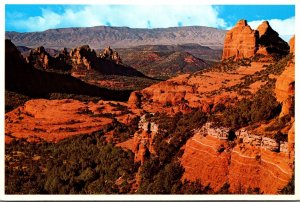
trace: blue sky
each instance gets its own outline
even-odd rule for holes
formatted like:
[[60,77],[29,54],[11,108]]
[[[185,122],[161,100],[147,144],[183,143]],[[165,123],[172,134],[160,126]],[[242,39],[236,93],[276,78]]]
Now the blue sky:
[[230,29],[240,19],[247,19],[250,26],[254,29],[264,20],[268,20],[273,28],[282,36],[289,36],[294,34],[295,30],[295,6],[291,5],[52,5],[11,5],[7,4],[5,7],[5,27],[6,31],[30,32],[33,31],[42,31],[53,28],[74,27],[85,27],[102,25],[134,27],[139,28],[154,28],[163,27],[186,26],[196,25],[214,27],[224,29]]

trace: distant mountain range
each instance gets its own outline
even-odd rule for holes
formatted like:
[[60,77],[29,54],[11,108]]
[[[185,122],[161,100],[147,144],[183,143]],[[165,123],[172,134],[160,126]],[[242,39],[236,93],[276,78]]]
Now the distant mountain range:
[[207,46],[213,49],[222,49],[226,32],[227,31],[214,28],[199,26],[177,27],[165,28],[147,29],[135,28],[121,27],[95,26],[97,27],[77,28],[71,28],[51,29],[41,32],[30,32],[26,33],[12,32],[6,32],[6,39],[10,39],[15,45],[20,46],[32,47],[43,46],[47,48],[61,49],[65,47],[70,48],[75,47],[81,44],[88,44],[91,48],[96,49],[103,48],[109,46],[116,48],[127,48],[142,45],[174,45],[192,43]]

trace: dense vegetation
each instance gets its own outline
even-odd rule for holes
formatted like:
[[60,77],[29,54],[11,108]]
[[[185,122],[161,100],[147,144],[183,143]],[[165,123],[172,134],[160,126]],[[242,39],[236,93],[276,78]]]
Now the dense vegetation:
[[270,92],[266,91],[262,91],[257,93],[253,99],[243,99],[237,103],[236,107],[230,107],[225,110],[223,114],[224,118],[221,119],[221,122],[226,126],[233,128],[239,128],[256,122],[269,120],[280,114],[281,106],[276,99]]
[[13,142],[9,145],[6,145],[6,169],[5,178],[6,194],[76,194],[127,193],[131,191],[131,185],[134,181],[134,174],[137,170],[138,165],[133,162],[134,153],[115,147],[112,143],[107,143],[102,136],[102,131],[91,135],[84,135],[70,138],[62,141],[56,144],[43,142],[38,144],[34,143],[28,143],[22,140]]

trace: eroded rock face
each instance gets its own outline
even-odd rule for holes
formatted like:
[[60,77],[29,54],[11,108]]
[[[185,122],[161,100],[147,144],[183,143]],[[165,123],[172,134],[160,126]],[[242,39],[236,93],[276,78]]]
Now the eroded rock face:
[[288,132],[288,148],[290,163],[289,161],[290,165],[294,165],[295,153],[295,125],[293,122],[292,126]]
[[258,32],[254,30],[253,31],[249,25],[248,25],[246,20],[240,20],[231,30],[227,32],[224,43],[224,46],[222,60],[229,58],[234,56],[236,59],[253,57],[255,54],[258,48],[257,40],[258,36]]
[[26,59],[26,61],[34,65],[36,68],[49,69],[49,63],[50,63],[53,61],[49,62],[52,58],[45,50],[46,49],[42,46],[30,51],[29,55]]
[[229,59],[227,58],[234,57],[235,59],[250,58],[256,54],[269,55],[276,55],[283,56],[289,54],[289,45],[285,41],[280,38],[278,33],[272,29],[268,22],[264,21],[256,30],[252,30],[250,26],[248,25],[246,20],[240,20],[232,29],[228,31],[225,38],[224,45],[222,60]]
[[289,114],[290,110],[292,110],[294,104],[293,100],[295,95],[295,66],[294,62],[289,62],[285,70],[283,72],[278,78],[276,82],[275,88],[275,92],[277,100],[281,103],[282,103],[282,108],[280,116],[282,117],[283,116]]
[[290,53],[294,53],[295,51],[295,35],[290,39],[289,43],[290,47]]
[[[185,172],[182,179],[194,180],[199,179],[203,185],[209,185],[214,191],[218,191],[226,183],[230,184],[229,191],[234,193],[238,193],[242,194],[247,193],[248,189],[260,188],[260,191],[266,194],[275,194],[288,183],[292,175],[293,170],[290,164],[291,157],[285,152],[273,152],[274,146],[278,149],[276,142],[272,139],[263,138],[259,138],[255,135],[250,135],[247,131],[243,130],[237,134],[241,137],[249,137],[249,143],[244,142],[240,143],[233,147],[229,146],[227,140],[222,140],[209,133],[205,136],[198,132],[186,142],[184,153],[181,159],[181,163],[185,169]],[[249,144],[257,142],[258,141],[263,142],[265,147],[271,147],[269,149]],[[281,143],[282,150],[285,150],[287,143]],[[222,150],[218,149],[220,148],[225,148]]]
[[264,21],[257,29],[257,30],[259,34],[258,42],[259,46],[259,49],[263,49],[267,51],[265,52],[268,54],[273,54],[273,53],[281,55],[287,55],[289,52],[289,44],[280,38],[278,33],[272,29],[268,22],[269,21]]
[[120,57],[118,52],[110,48],[110,46],[109,46],[105,48],[104,49],[102,52],[101,54],[100,52],[100,58],[104,59],[108,59],[113,61],[117,64],[121,64],[122,62],[121,57]]
[[96,52],[89,47],[88,45],[84,45],[71,50],[70,55],[72,62],[74,65],[76,69],[83,69],[90,70],[94,64],[97,59]]
[[[32,99],[21,106],[7,113],[6,114],[5,125],[6,143],[9,143],[11,139],[16,139],[23,138],[30,142],[31,141],[40,141],[40,139],[50,142],[57,142],[61,140],[72,136],[92,133],[108,127],[113,123],[113,119],[125,124],[129,124],[136,115],[123,114],[121,109],[116,108],[117,104],[124,106],[122,107],[127,108],[127,104],[121,102],[107,101],[100,100],[98,103],[90,102],[81,102],[77,100],[68,99],[58,100]],[[112,115],[110,117],[104,116],[108,114]],[[116,106],[110,106],[113,102]],[[137,110],[135,114],[139,113]]]
[[137,131],[134,135],[133,142],[133,151],[135,155],[135,162],[141,162],[141,164],[144,164],[146,157],[147,159],[154,150],[153,147],[153,142],[155,133],[153,132],[149,132],[142,130],[144,131],[138,132]]
[[68,61],[70,58],[66,49],[63,49],[60,53],[53,57],[47,52],[43,46],[42,46],[32,50],[31,49],[28,57],[26,57],[26,62],[38,69],[42,69],[46,70],[51,69],[63,70],[67,70],[71,69],[71,67],[68,63]]
[[129,98],[128,103],[129,104],[134,107],[138,107],[139,109],[141,102],[141,94],[137,91],[133,91],[135,92],[132,92]]
[[230,129],[225,127],[214,127],[213,124],[214,123],[208,122],[202,126],[199,131],[200,134],[204,136],[208,135],[208,134],[221,140],[228,140],[229,136]]

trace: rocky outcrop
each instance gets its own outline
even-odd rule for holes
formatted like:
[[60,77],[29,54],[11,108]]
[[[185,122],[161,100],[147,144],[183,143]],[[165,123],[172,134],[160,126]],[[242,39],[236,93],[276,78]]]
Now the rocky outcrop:
[[[245,67],[242,66],[231,72],[209,71],[199,72],[192,74],[184,74],[162,82],[150,86],[138,92],[140,103],[143,108],[150,112],[165,112],[169,114],[173,114],[179,111],[184,112],[188,112],[193,108],[199,108],[205,112],[209,112],[218,110],[223,107],[233,104],[246,95],[239,94],[230,87],[237,87],[240,83],[240,89],[251,90],[251,92],[256,92],[263,84],[262,82],[258,85],[247,86],[243,87],[243,78],[247,75],[251,76],[264,69],[264,64],[268,65],[271,63],[259,62],[252,62],[251,66]],[[130,100],[137,100],[136,93],[132,93]]]
[[100,52],[100,58],[105,59],[111,60],[115,62],[117,64],[121,64],[122,62],[121,57],[120,57],[118,52],[110,48],[110,46],[106,47],[102,52],[101,54]]
[[231,30],[226,33],[224,44],[222,60],[224,60],[231,57],[235,57],[236,59],[253,57],[254,56],[256,52],[258,47],[257,40],[258,36],[258,32],[254,30],[253,31],[249,25],[248,25],[246,20],[240,20]]
[[70,94],[79,95],[85,95],[101,97],[104,99],[117,100],[128,100],[131,90],[112,90],[108,89],[100,88],[96,86],[88,84],[67,74],[59,74],[54,72],[50,72],[44,71],[34,68],[31,64],[27,63],[22,56],[13,43],[9,40],[5,40],[5,89],[19,93],[25,95],[42,98],[48,97],[49,99],[49,94],[54,93]]
[[[275,92],[277,100],[281,103],[282,103],[282,108],[280,116],[282,117],[283,116],[289,114],[290,110],[293,110],[294,101],[293,101],[295,94],[295,66],[294,59],[291,59],[293,60],[289,61],[285,69],[282,73],[278,78],[276,82],[275,88]],[[291,48],[291,52],[293,52],[294,43],[295,37],[294,37],[290,40]]]
[[[97,75],[116,75],[129,76],[133,76],[146,77],[142,73],[138,71],[131,67],[122,65],[119,57],[118,59],[118,54],[109,48],[105,49],[104,53],[105,57],[103,56],[98,57],[95,50],[91,49],[88,45],[84,45],[71,50],[70,55],[72,62],[74,76],[80,75],[80,72],[93,72],[89,76],[91,80],[98,80]],[[106,59],[106,56],[109,58],[111,59]]]
[[142,130],[144,131],[137,132],[134,134],[133,143],[133,151],[135,155],[135,159],[134,157],[135,162],[141,162],[142,166],[144,163],[146,158],[150,157],[150,154],[154,152],[153,146],[153,142],[155,133],[151,132],[149,132]]
[[244,128],[241,129],[236,131],[235,134],[237,138],[239,143],[243,143],[248,144],[254,146],[261,146],[262,137],[260,136],[251,134],[251,133]]
[[84,45],[71,50],[70,55],[73,65],[75,68],[76,69],[83,69],[90,70],[94,64],[97,59],[96,52],[93,50],[87,45]]
[[135,92],[132,92],[128,100],[128,104],[134,107],[135,107],[139,108],[141,104],[141,94],[137,91],[133,91]]
[[279,146],[280,146],[278,142],[275,142],[277,141],[271,138],[266,137],[262,137],[261,145],[263,149],[264,148],[267,149],[271,151],[279,151]]
[[203,136],[210,135],[217,138],[221,140],[228,140],[230,132],[230,129],[225,127],[219,127],[213,126],[213,123],[209,122],[208,122],[202,126],[197,132]]
[[63,49],[60,53],[53,57],[47,52],[43,46],[40,46],[40,47],[30,50],[29,55],[25,58],[27,63],[28,63],[38,69],[49,70],[49,69],[58,70],[70,70],[71,66],[68,61],[70,58],[66,49]]
[[290,47],[290,53],[294,53],[295,51],[295,35],[290,39],[289,43]]
[[30,49],[29,55],[26,59],[27,62],[32,64],[33,65],[37,68],[45,69],[49,69],[49,58],[53,58],[44,50],[46,49],[42,46],[35,49],[31,50]]
[[[194,181],[198,178],[203,185],[209,185],[214,191],[218,191],[226,183],[230,185],[229,190],[230,192],[243,194],[247,192],[248,189],[260,188],[260,192],[267,194],[275,194],[287,184],[291,178],[293,170],[290,164],[290,158],[286,152],[276,152],[270,151],[274,148],[272,139],[263,138],[253,135],[245,135],[249,134],[246,130],[242,130],[237,134],[240,134],[238,138],[242,137],[252,139],[250,142],[254,143],[261,140],[267,148],[269,146],[271,150],[243,143],[232,146],[227,145],[227,141],[219,139],[209,134],[205,136],[196,131],[194,136],[189,139],[185,146],[184,153],[181,159],[181,163],[185,170],[182,180],[186,179]],[[282,149],[284,150],[287,143],[282,143],[283,145]],[[218,149],[220,148],[225,148],[222,150]]]
[[[287,55],[289,52],[289,44],[280,38],[278,33],[271,28],[268,21],[264,21],[263,23],[258,26],[257,30],[259,34],[258,42],[259,46],[259,49],[264,49],[262,50],[266,51],[265,55],[268,54],[272,54]],[[263,51],[259,52],[262,53],[262,52]]]
[[148,119],[146,114],[142,115],[139,122],[138,127],[140,130],[135,133],[134,136],[133,146],[134,150],[133,151],[135,154],[135,160],[136,162],[140,161],[142,165],[144,163],[145,159],[149,157],[151,153],[154,153],[153,142],[155,136],[158,132],[159,127],[157,123],[151,121],[151,117],[149,118]]
[[243,128],[236,131],[235,134],[238,140],[238,143],[241,144],[248,144],[252,146],[256,146],[256,147],[260,148],[274,152],[281,152],[287,154],[289,153],[289,149],[288,147],[289,143],[285,141],[282,141],[278,142],[274,139],[267,137],[263,137],[259,135],[255,135],[253,134],[245,128]]
[[283,56],[289,54],[289,45],[285,41],[280,38],[278,33],[272,29],[268,22],[264,21],[256,30],[252,30],[250,26],[248,25],[246,20],[240,20],[232,29],[227,32],[224,43],[223,53],[222,60],[225,60],[233,56],[235,59],[250,58],[256,54],[271,55],[276,55]]
[[295,162],[295,125],[293,122],[292,126],[288,132],[288,153],[290,161],[289,163],[293,166]]
[[[109,118],[91,115],[97,112],[92,111],[100,107],[104,108],[104,104],[85,103],[75,100],[68,99],[62,100],[33,99],[25,103],[26,104],[6,114],[5,125],[5,133],[16,139],[23,138],[29,141],[39,141],[40,139],[51,142],[57,142],[61,140],[75,135],[86,134],[90,134],[93,132],[101,130],[106,125],[112,123],[112,118]],[[103,109],[103,113],[107,113]]]
[[255,135],[250,132],[246,129],[244,128],[240,129],[235,132],[234,132],[228,128],[224,127],[213,126],[215,125],[214,124],[210,122],[208,122],[202,126],[199,130],[195,130],[195,133],[198,134],[203,137],[209,135],[220,140],[226,140],[233,141],[237,139],[238,144],[244,143],[242,144],[248,144],[252,146],[256,146],[256,147],[269,150],[275,152],[281,152],[288,153],[288,143],[283,141],[279,143],[274,139],[266,137],[263,137],[259,135]]
[[139,129],[143,129],[142,130],[147,132],[150,133],[157,133],[158,131],[158,124],[157,124],[154,122],[150,120],[152,119],[148,120],[147,121],[146,114],[145,114],[142,116],[141,117],[138,125]]

